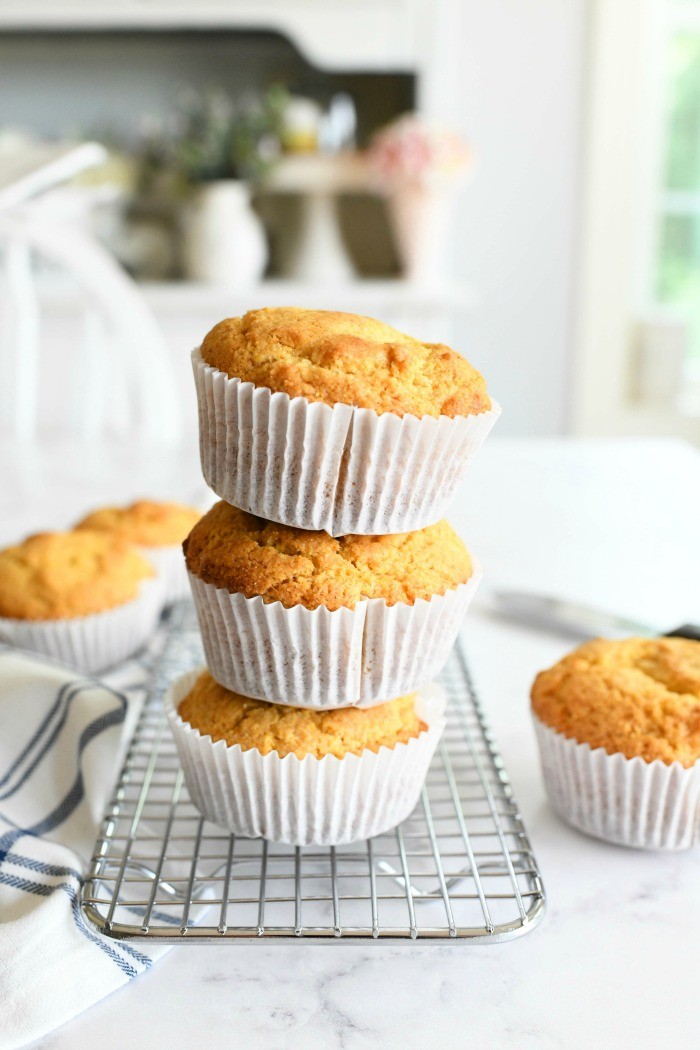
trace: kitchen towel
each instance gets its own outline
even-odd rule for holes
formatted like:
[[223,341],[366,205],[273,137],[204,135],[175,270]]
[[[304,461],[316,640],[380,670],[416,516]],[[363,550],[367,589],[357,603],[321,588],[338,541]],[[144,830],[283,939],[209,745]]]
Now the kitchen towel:
[[162,627],[141,659],[129,661],[99,680],[79,675],[53,660],[0,645],[0,1050],[12,1050],[46,1034],[147,969],[167,948],[139,948],[101,936],[85,922],[79,907],[80,882],[93,849],[99,825],[164,639]]

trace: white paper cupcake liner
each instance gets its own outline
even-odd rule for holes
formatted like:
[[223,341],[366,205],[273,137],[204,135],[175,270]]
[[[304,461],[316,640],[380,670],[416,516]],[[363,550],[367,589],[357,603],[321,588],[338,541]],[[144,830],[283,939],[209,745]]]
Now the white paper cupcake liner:
[[149,639],[157,625],[162,607],[162,589],[159,579],[143,581],[138,597],[131,601],[99,613],[61,620],[39,621],[0,618],[0,641],[16,647],[47,655],[69,665],[81,673],[90,674],[101,672],[138,651]]
[[429,728],[408,742],[356,755],[296,758],[293,754],[281,758],[273,752],[264,756],[256,749],[243,751],[239,745],[228,746],[223,740],[215,743],[180,718],[177,708],[203,669],[183,675],[168,689],[164,703],[192,801],[207,819],[236,834],[296,845],[337,845],[370,838],[396,826],[409,815],[417,803],[433,754],[444,727],[445,698],[439,686],[429,686],[420,691],[415,707]]
[[700,816],[700,762],[688,769],[675,762],[669,765],[657,760],[650,763],[639,757],[630,759],[619,753],[610,755],[602,748],[595,749],[564,736],[533,716],[535,725],[546,789],[554,808],[568,823],[592,836],[620,845],[651,850],[677,850],[689,848],[698,841],[698,823]]
[[482,577],[477,567],[468,582],[431,599],[387,606],[383,599],[362,600],[352,609],[343,608],[331,611],[322,606],[312,611],[300,605],[288,609],[279,602],[265,603],[261,597],[247,598],[207,583],[190,573],[190,582],[200,624],[206,658],[211,674],[219,683],[240,694],[298,707],[325,709],[349,706],[366,707],[410,692],[440,674],[450,654],[464,616]]
[[332,535],[397,533],[421,528],[441,520],[473,456],[501,413],[497,403],[486,413],[461,418],[400,416],[339,404],[316,403],[235,379],[205,363],[197,348],[192,356],[199,408],[201,470],[208,485],[225,501],[265,519],[310,530],[324,530]]
[[163,606],[167,606],[176,601],[190,596],[190,590],[182,545],[178,544],[169,546],[151,547],[140,546],[139,550],[155,569],[161,581]]

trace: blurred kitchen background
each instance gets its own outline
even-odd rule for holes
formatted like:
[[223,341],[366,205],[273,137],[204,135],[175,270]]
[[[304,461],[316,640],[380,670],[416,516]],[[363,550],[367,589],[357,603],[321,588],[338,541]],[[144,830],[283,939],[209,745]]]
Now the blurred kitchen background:
[[5,470],[13,469],[14,452],[54,453],[69,432],[88,455],[105,439],[139,440],[142,448],[191,449],[196,443],[196,409],[188,352],[216,321],[259,305],[293,305],[340,309],[376,316],[423,339],[451,343],[479,367],[504,409],[498,436],[678,436],[700,443],[700,0],[233,0],[0,0],[0,426]]

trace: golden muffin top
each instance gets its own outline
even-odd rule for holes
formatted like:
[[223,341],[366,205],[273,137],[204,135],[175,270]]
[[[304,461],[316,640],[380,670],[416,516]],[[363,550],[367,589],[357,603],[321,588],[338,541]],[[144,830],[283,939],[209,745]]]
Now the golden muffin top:
[[355,314],[284,307],[253,310],[240,317],[223,320],[206,335],[200,349],[202,360],[231,377],[295,397],[302,396],[312,402],[339,403],[400,415],[456,417],[486,412],[491,406],[483,377],[465,358],[445,345],[420,342],[379,321]]
[[428,728],[415,712],[415,694],[404,696],[368,709],[346,708],[324,711],[301,709],[240,696],[220,685],[205,670],[179,706],[180,717],[204,735],[210,735],[213,741],[224,740],[228,746],[237,744],[244,750],[256,748],[264,755],[274,751],[283,757],[292,753],[301,759],[308,754],[320,759],[329,754],[341,759],[347,754],[359,754],[364,750],[378,751],[381,746],[393,747],[397,743],[405,743]]
[[20,544],[0,551],[0,617],[41,621],[78,617],[100,612],[128,602],[137,597],[142,582],[155,574],[145,558],[123,539],[109,534],[84,530],[71,532],[42,533],[31,536]]
[[638,755],[648,762],[658,759],[669,764],[675,761],[689,768],[700,758],[700,642],[678,638],[631,638],[619,641],[598,639],[582,645],[535,679],[531,694],[533,711],[541,721],[566,736],[595,748],[602,747],[610,754],[621,753],[630,759]]
[[197,509],[174,502],[159,502],[147,500],[139,500],[126,507],[108,507],[97,510],[88,515],[77,524],[76,529],[87,529],[115,533],[129,542],[148,547],[179,545],[202,515]]
[[341,607],[353,608],[363,598],[383,598],[388,605],[431,598],[467,581],[472,573],[472,562],[465,545],[446,521],[410,533],[374,536],[348,535],[334,539],[325,532],[308,531],[266,521],[220,501],[195,526],[183,545],[188,570],[206,582],[249,598],[261,595],[266,602],[280,601],[287,608],[300,604],[312,610],[321,605],[333,611]]

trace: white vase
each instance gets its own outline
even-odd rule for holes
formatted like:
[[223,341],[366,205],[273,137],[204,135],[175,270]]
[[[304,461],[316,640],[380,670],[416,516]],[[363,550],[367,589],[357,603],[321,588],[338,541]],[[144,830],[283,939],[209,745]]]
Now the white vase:
[[409,280],[426,284],[437,283],[444,275],[445,250],[454,191],[450,185],[425,185],[418,183],[408,183],[394,189],[387,199],[390,222],[403,274]]
[[192,280],[230,286],[243,286],[253,284],[262,277],[268,258],[268,249],[263,225],[251,206],[251,190],[247,182],[236,180],[222,180],[204,184],[197,189],[184,214],[183,229],[183,252],[186,275]]

